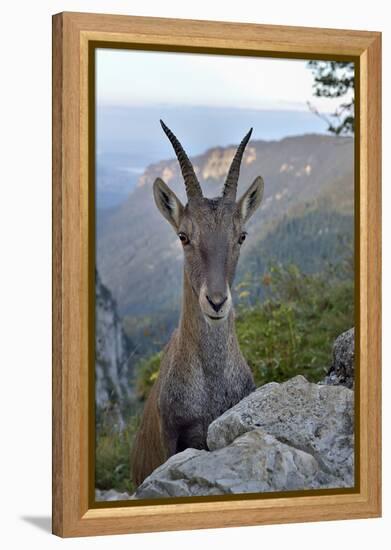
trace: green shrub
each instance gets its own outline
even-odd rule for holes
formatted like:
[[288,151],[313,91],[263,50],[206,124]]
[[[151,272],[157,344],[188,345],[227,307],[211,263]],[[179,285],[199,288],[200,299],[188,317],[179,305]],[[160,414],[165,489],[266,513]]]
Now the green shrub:
[[162,356],[162,352],[159,352],[139,361],[136,367],[137,375],[136,388],[136,392],[137,396],[141,401],[145,401],[158,375],[161,360]]
[[341,269],[336,277],[333,268],[321,274],[304,274],[294,265],[274,264],[264,276],[261,284],[266,288],[267,297],[265,301],[252,307],[248,307],[248,296],[251,292],[251,283],[241,283],[239,296],[245,304],[239,305],[236,327],[241,350],[253,372],[257,386],[272,381],[280,382],[298,374],[304,375],[308,380],[316,382],[323,378],[331,362],[332,345],[337,336],[354,325],[354,289],[352,277],[340,278]]
[[115,489],[120,492],[127,492],[132,493],[135,489],[131,480],[130,461],[131,452],[134,439],[139,423],[139,415],[135,415],[130,417],[125,428],[121,431],[107,426],[97,431],[96,438],[95,482],[96,488],[103,490]]

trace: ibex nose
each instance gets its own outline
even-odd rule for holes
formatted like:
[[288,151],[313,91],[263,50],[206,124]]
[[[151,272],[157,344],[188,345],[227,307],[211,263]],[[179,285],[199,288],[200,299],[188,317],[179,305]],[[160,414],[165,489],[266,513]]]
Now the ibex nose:
[[223,295],[216,295],[212,297],[211,297],[207,295],[206,297],[209,303],[215,312],[217,313],[221,308],[226,301],[227,299],[227,295],[223,298],[220,297]]

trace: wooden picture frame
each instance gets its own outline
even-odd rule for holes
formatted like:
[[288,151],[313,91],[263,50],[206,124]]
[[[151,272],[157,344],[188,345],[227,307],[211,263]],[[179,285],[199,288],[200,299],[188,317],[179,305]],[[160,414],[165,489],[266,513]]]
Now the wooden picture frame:
[[[61,13],[53,17],[53,533],[61,537],[207,528],[340,519],[378,517],[381,512],[381,188],[381,34],[376,32],[288,27],[204,21],[104,15],[80,13]],[[90,332],[93,296],[89,283],[91,264],[91,237],[95,214],[90,206],[92,168],[88,155],[94,145],[89,137],[93,130],[89,113],[89,75],[94,45],[108,41],[120,43],[139,49],[279,57],[353,60],[356,68],[356,115],[358,122],[355,143],[356,165],[356,269],[359,273],[356,297],[359,312],[356,355],[359,366],[359,376],[356,383],[358,410],[356,415],[359,482],[352,491],[331,494],[310,491],[307,495],[287,496],[271,495],[249,499],[243,494],[240,499],[222,501],[157,503],[135,506],[91,506],[90,431],[91,415],[89,411],[91,392],[89,373],[94,336]]]

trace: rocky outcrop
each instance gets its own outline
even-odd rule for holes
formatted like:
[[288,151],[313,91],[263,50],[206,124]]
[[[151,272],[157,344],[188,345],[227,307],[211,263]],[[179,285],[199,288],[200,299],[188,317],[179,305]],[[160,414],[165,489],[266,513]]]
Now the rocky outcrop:
[[111,408],[122,423],[122,410],[126,405],[131,397],[133,392],[131,383],[132,369],[129,359],[131,349],[131,345],[124,332],[117,311],[116,304],[110,292],[101,281],[99,274],[96,271],[96,362],[95,375],[96,379],[95,388],[96,406],[101,409]]
[[210,451],[188,449],[173,456],[149,476],[136,491],[135,498],[211,495],[251,492],[265,492],[324,488],[349,487],[353,485],[354,458],[353,453],[354,428],[353,393],[349,388],[312,384],[300,375],[281,384],[271,383],[259,388],[212,423],[209,427],[207,440]]
[[333,347],[333,362],[324,381],[325,384],[334,385],[342,385],[352,389],[354,386],[354,374],[355,352],[355,337],[354,328],[351,329],[341,334],[336,340]]
[[353,393],[346,388],[338,387],[322,386],[308,382],[303,376],[297,376],[283,383],[269,383],[259,388],[217,419],[208,427],[208,446],[211,451],[226,446],[243,433],[259,428],[286,444],[309,453],[314,456],[323,470],[346,480],[349,485],[352,481],[353,467]]
[[256,429],[237,438],[228,446],[212,452],[189,449],[172,457],[148,477],[136,492],[135,498],[145,498],[183,496],[199,496],[296,490],[305,488],[336,487],[345,486],[341,480],[322,470],[314,457],[310,454],[285,444],[260,429]]

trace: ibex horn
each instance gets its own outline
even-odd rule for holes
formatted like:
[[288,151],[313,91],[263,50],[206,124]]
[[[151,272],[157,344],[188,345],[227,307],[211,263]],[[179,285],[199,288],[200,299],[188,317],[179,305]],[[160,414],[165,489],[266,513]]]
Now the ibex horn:
[[235,201],[236,199],[237,186],[239,177],[241,161],[247,144],[251,136],[253,128],[251,128],[241,142],[232,161],[226,180],[224,187],[223,193],[223,197],[230,200]]
[[160,123],[164,131],[171,143],[178,159],[185,184],[188,199],[198,197],[202,197],[202,191],[192,165],[183,148],[179,141],[170,129],[165,124],[161,119]]

